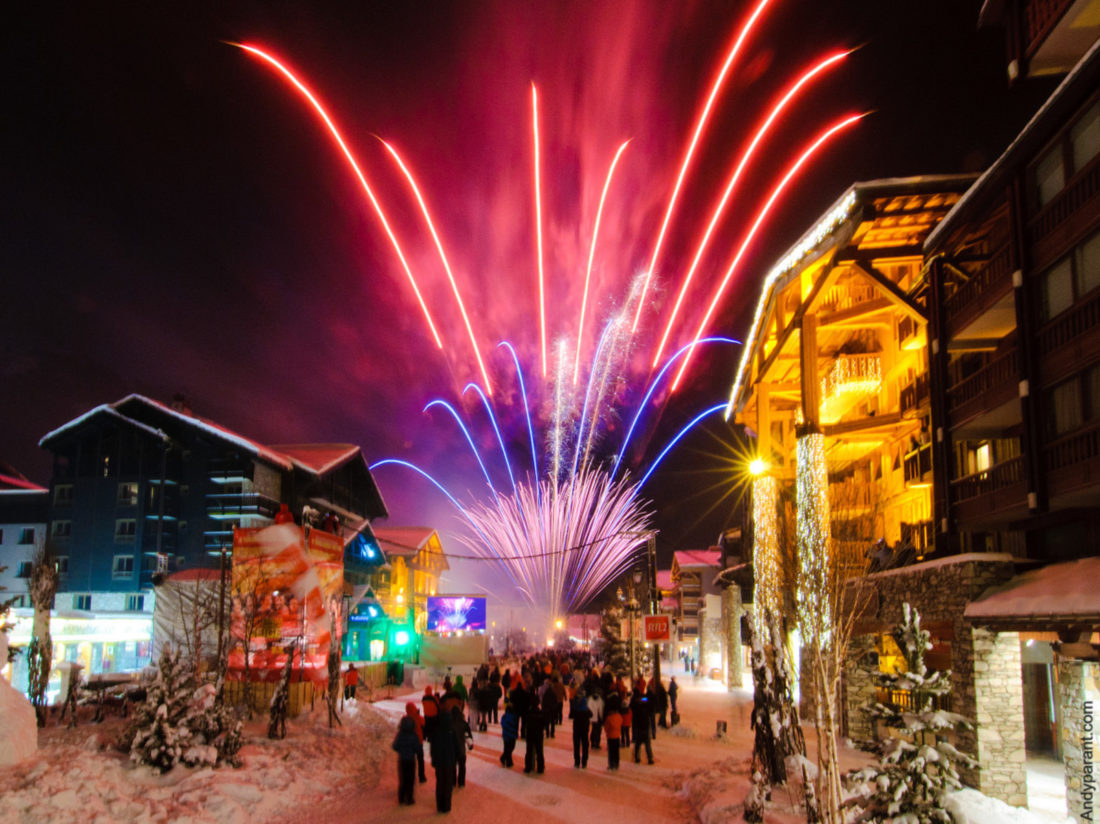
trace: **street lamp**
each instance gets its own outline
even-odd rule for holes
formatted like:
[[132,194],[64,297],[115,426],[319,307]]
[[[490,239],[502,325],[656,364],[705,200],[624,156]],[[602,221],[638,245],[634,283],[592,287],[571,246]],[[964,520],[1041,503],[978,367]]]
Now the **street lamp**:
[[640,605],[636,596],[636,587],[640,585],[642,578],[642,570],[634,570],[629,586],[629,600],[627,605],[630,615],[630,643],[631,677],[632,686],[636,683],[637,674],[636,651],[636,617],[640,610]]

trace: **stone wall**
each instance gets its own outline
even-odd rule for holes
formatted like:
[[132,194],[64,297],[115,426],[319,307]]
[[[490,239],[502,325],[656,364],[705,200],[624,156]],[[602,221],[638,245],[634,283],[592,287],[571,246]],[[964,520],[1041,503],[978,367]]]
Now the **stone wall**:
[[857,742],[872,740],[874,733],[870,718],[861,710],[872,702],[877,694],[872,667],[875,649],[872,637],[864,635],[852,638],[847,651],[843,689],[844,701],[848,711],[843,714],[843,733],[850,739]]
[[[978,631],[964,617],[965,606],[988,588],[1008,580],[1015,573],[1011,556],[989,553],[972,553],[870,575],[849,586],[848,601],[859,605],[856,632],[849,657],[851,663],[857,647],[874,641],[875,634],[889,632],[902,618],[902,604],[908,602],[920,612],[922,625],[933,633],[933,641],[950,644],[952,677],[951,710],[969,719],[978,720],[983,729],[962,732],[956,743],[959,749],[983,760],[977,770],[959,769],[965,783],[1014,805],[1026,804],[1026,777],[1023,754],[1024,742],[1023,696],[1018,634]],[[853,738],[860,728],[859,707],[866,694],[866,685],[854,665],[846,668],[845,720]]]
[[1093,770],[1095,714],[1098,708],[1086,688],[1086,682],[1097,678],[1097,664],[1064,659],[1057,664],[1058,672],[1057,699],[1059,703],[1061,724],[1060,734],[1066,778],[1066,799],[1068,812],[1077,821],[1096,819],[1096,778]]

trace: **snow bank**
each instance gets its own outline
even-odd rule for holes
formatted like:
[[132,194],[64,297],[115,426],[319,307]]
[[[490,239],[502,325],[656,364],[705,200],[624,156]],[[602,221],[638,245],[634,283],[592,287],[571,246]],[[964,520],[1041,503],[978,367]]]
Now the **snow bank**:
[[[966,788],[947,795],[944,807],[952,816],[956,824],[1049,824],[1056,819],[1036,814],[1025,808],[1013,807],[1000,800],[989,797],[974,789]],[[1067,818],[1061,820],[1068,824],[1073,824],[1073,819]]]
[[8,683],[4,678],[0,677],[0,739],[4,744],[0,749],[0,766],[12,766],[35,754],[37,747],[38,728],[34,709],[28,700]]
[[314,712],[289,721],[285,740],[266,739],[266,718],[246,725],[246,745],[241,751],[243,768],[194,769],[178,766],[162,776],[150,767],[133,767],[124,754],[100,749],[108,736],[77,728],[61,746],[54,746],[14,767],[0,770],[0,821],[36,824],[46,821],[78,820],[90,824],[177,822],[181,824],[253,824],[257,820],[278,821],[294,810],[307,809],[335,797],[349,785],[365,786],[379,779],[382,758],[387,755],[393,724],[369,705],[346,702],[342,726],[329,730],[323,705]]

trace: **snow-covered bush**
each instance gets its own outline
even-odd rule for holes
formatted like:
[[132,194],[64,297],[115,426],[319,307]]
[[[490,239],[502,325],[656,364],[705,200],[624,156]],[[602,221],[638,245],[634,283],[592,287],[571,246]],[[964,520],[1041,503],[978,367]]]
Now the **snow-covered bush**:
[[163,774],[180,762],[188,766],[213,765],[223,762],[236,764],[236,755],[241,745],[241,724],[232,711],[216,701],[216,688],[210,684],[198,684],[192,670],[179,654],[166,647],[160,658],[155,678],[148,687],[146,700],[137,709],[126,734],[131,760],[136,763],[151,765]]
[[961,715],[934,708],[935,699],[950,692],[950,670],[929,674],[924,661],[925,653],[932,648],[929,633],[920,627],[920,615],[905,602],[902,623],[896,627],[893,636],[904,657],[906,668],[903,672],[875,673],[877,683],[888,695],[909,694],[909,707],[872,701],[864,710],[872,719],[895,734],[870,746],[879,757],[879,764],[853,772],[846,778],[852,794],[848,803],[862,810],[856,820],[900,824],[952,824],[952,818],[944,807],[947,794],[962,787],[955,764],[975,765],[974,760],[958,751],[943,735],[971,725]]

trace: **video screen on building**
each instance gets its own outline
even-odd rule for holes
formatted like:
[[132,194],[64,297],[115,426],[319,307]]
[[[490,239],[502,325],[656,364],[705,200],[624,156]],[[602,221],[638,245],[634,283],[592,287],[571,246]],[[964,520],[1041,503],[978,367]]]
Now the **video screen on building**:
[[486,598],[477,596],[429,596],[427,606],[427,630],[432,632],[481,631],[486,630]]

